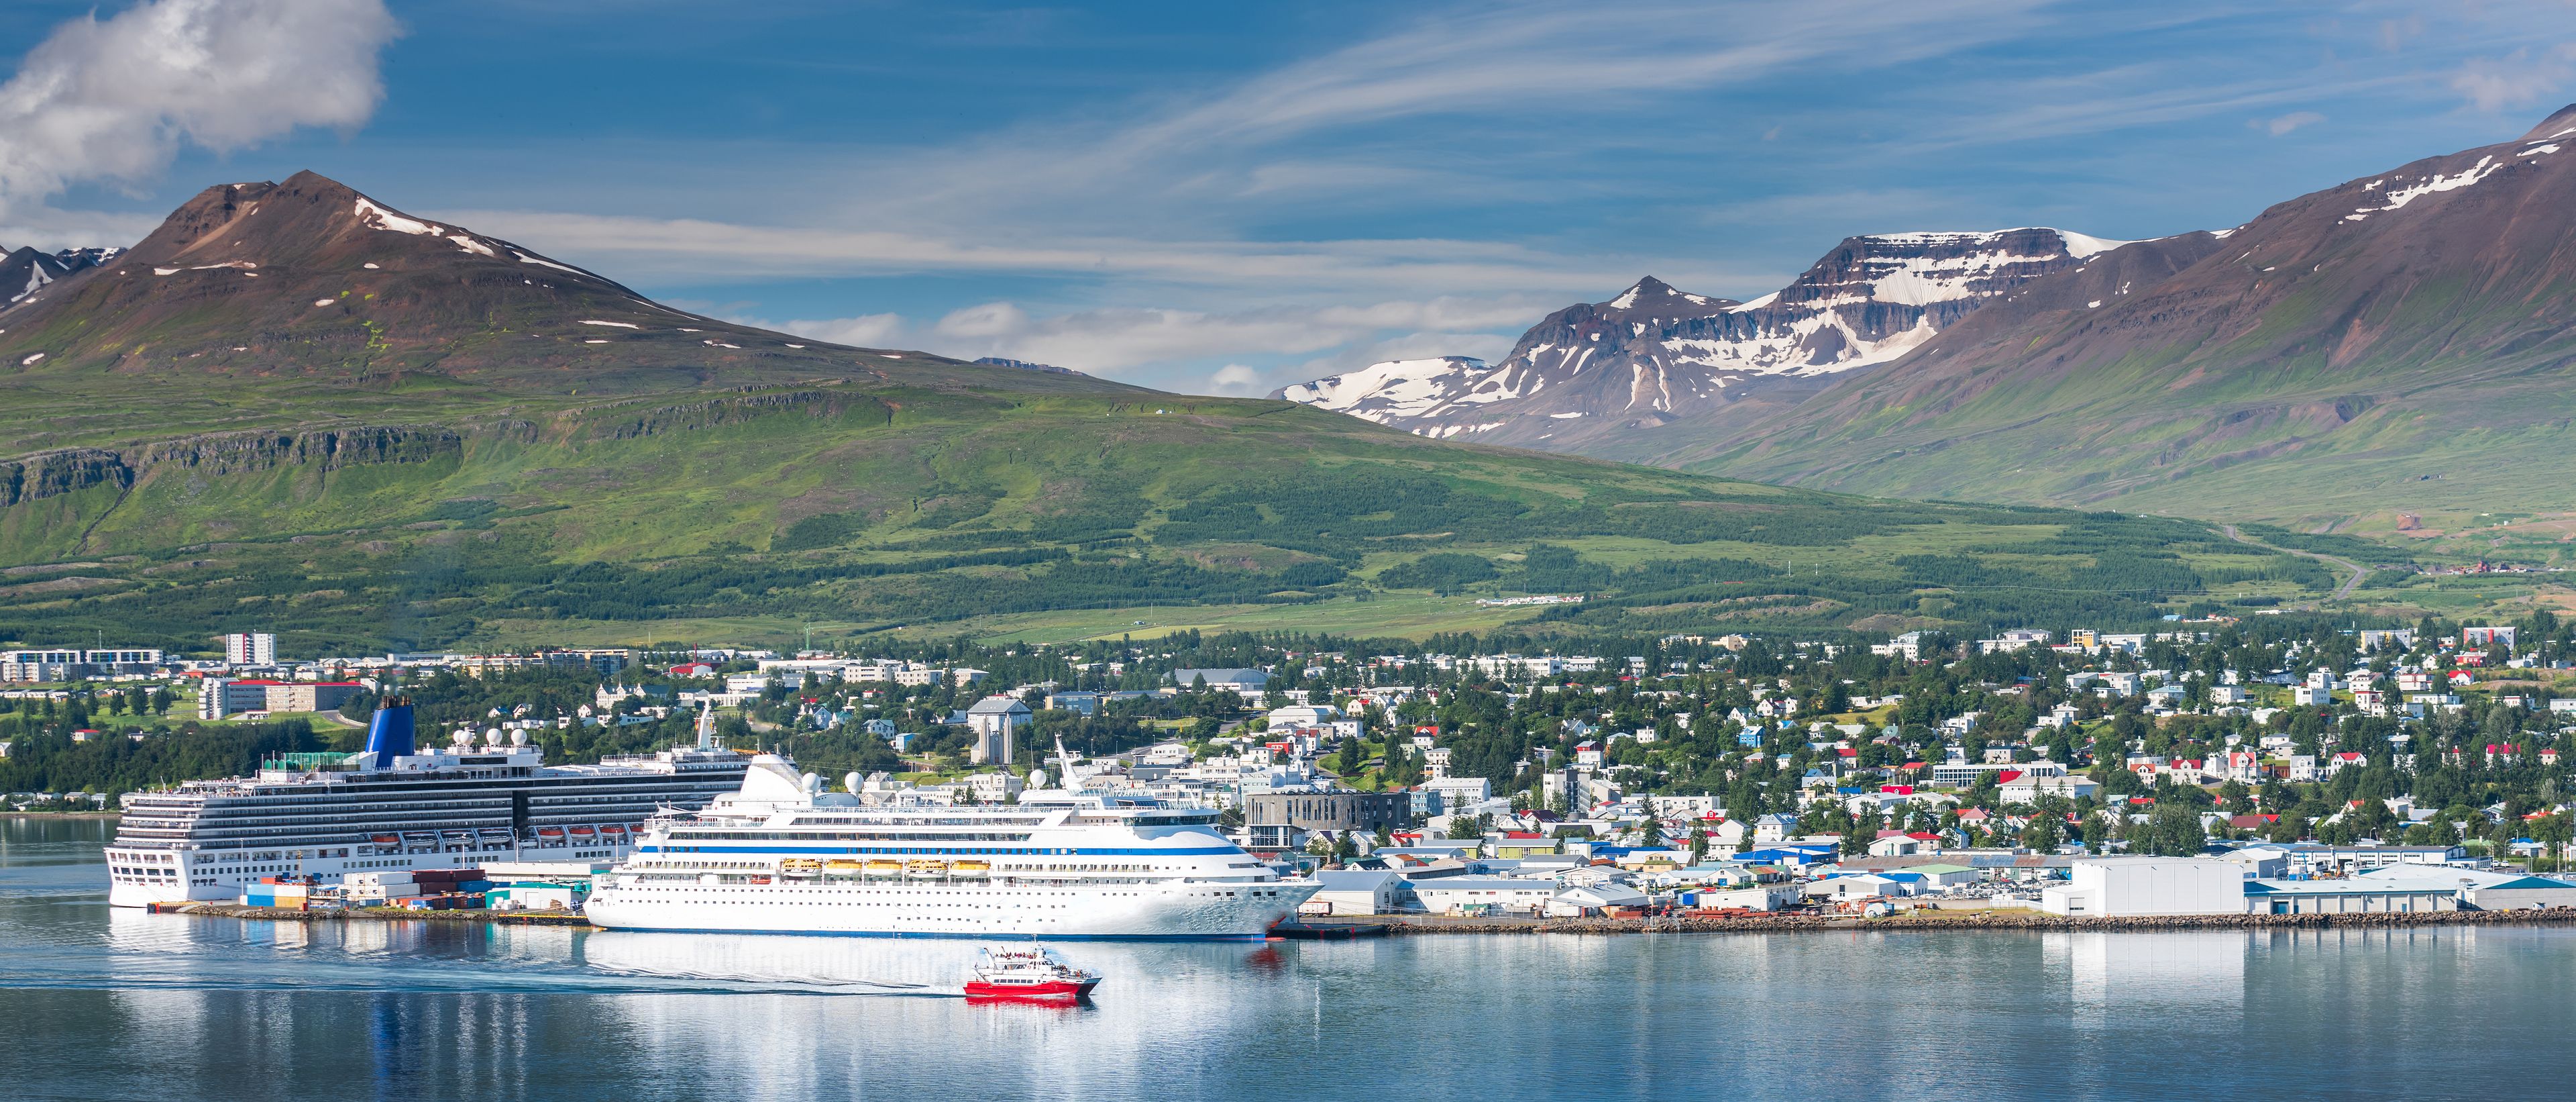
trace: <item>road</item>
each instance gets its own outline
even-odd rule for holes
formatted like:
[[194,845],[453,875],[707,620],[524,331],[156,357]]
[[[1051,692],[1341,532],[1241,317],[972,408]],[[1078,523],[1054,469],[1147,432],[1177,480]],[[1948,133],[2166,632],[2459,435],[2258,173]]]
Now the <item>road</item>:
[[2233,524],[2222,525],[2222,530],[2231,540],[2301,557],[2306,557],[2335,566],[2350,572],[2349,576],[2328,600],[2346,599],[2368,575],[2368,568],[2344,559],[2323,554],[2269,545],[2242,535]]

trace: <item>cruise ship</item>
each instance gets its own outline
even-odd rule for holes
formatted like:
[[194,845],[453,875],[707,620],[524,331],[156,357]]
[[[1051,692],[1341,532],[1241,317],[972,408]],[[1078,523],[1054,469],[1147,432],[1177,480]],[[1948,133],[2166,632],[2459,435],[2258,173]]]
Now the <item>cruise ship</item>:
[[612,861],[632,853],[647,821],[676,809],[695,809],[742,786],[748,759],[713,744],[710,712],[702,712],[697,745],[579,765],[547,765],[523,733],[457,731],[448,747],[417,748],[412,705],[392,697],[375,712],[362,752],[286,754],[263,761],[254,777],[187,782],[173,789],[127,794],[117,834],[105,851],[111,877],[110,904],[120,906],[236,898],[245,884],[273,875],[310,875],[327,884],[351,872],[466,867],[495,860]]
[[1085,789],[1059,747],[1063,787],[1030,789],[1013,805],[951,806],[924,801],[868,804],[849,792],[823,792],[821,779],[776,756],[753,757],[740,789],[696,813],[657,818],[633,856],[614,869],[584,909],[594,926],[615,929],[985,938],[1258,940],[1319,887],[1311,879],[1286,879],[1217,832],[1215,812],[1165,806],[1150,798]]

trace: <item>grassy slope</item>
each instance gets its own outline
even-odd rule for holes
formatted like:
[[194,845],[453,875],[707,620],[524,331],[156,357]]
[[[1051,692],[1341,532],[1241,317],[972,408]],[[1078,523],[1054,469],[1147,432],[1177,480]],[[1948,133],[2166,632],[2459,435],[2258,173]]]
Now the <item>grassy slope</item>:
[[[1989,555],[1986,550],[2054,539],[2077,514],[1877,502],[1593,461],[1441,444],[1281,402],[1106,394],[1021,394],[840,384],[723,395],[661,395],[599,403],[433,390],[392,401],[327,394],[344,418],[452,428],[460,443],[420,461],[325,467],[309,461],[224,473],[168,464],[144,467],[130,488],[102,485],[0,511],[0,636],[49,640],[102,631],[190,647],[223,628],[270,627],[317,645],[409,646],[762,638],[775,643],[873,629],[1038,640],[1237,626],[1416,635],[1544,620],[1548,630],[1960,626],[2010,616],[2023,590],[2104,588],[2085,545]],[[285,383],[183,399],[176,409],[110,412],[107,427],[63,421],[60,401],[25,405],[44,432],[97,444],[151,437],[185,424],[262,422],[280,430],[316,401]],[[1574,586],[1602,599],[1580,611],[1478,607],[1473,596],[1523,587],[1515,566],[1538,544],[1570,548],[1601,573],[1680,564],[1677,576],[1586,575]],[[1503,572],[1460,593],[1380,592],[1369,579],[1430,552],[1477,554]],[[1958,591],[1910,576],[1901,558],[1980,554],[2019,578]],[[2175,523],[2118,537],[2145,554],[2209,538],[2199,526]],[[2304,594],[2298,578],[2221,580],[2218,596]],[[2105,597],[2104,615],[2137,618],[2166,593]],[[2243,566],[2242,552],[2184,548],[2177,562]],[[1249,512],[1206,514],[1207,506],[1250,495]],[[1034,550],[1054,561],[993,561]]]

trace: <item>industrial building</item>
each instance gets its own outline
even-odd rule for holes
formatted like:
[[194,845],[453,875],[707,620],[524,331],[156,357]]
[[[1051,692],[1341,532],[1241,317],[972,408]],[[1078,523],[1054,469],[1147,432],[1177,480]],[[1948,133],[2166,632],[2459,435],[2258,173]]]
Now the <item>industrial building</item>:
[[2071,864],[2069,883],[2044,888],[2039,909],[2054,915],[2119,917],[2245,913],[2247,880],[2241,864],[2198,858],[2136,856],[2080,859]]

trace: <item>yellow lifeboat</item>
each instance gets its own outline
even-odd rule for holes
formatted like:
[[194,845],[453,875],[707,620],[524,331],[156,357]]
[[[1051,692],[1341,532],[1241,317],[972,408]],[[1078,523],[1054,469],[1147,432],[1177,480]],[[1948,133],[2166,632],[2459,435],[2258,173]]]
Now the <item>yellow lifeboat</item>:
[[861,861],[854,859],[832,859],[824,862],[824,871],[829,874],[840,875],[854,875],[860,873],[864,866]]
[[780,869],[782,873],[793,876],[797,875],[810,876],[822,869],[821,861],[811,858],[786,858],[781,861]]
[[900,861],[888,859],[867,860],[864,865],[864,874],[872,876],[893,876],[901,874],[903,866]]
[[987,876],[992,868],[988,862],[977,860],[961,860],[950,865],[950,871],[953,876],[979,878]]
[[906,862],[906,873],[909,878],[930,879],[944,877],[950,868],[946,861],[931,859],[917,859]]

